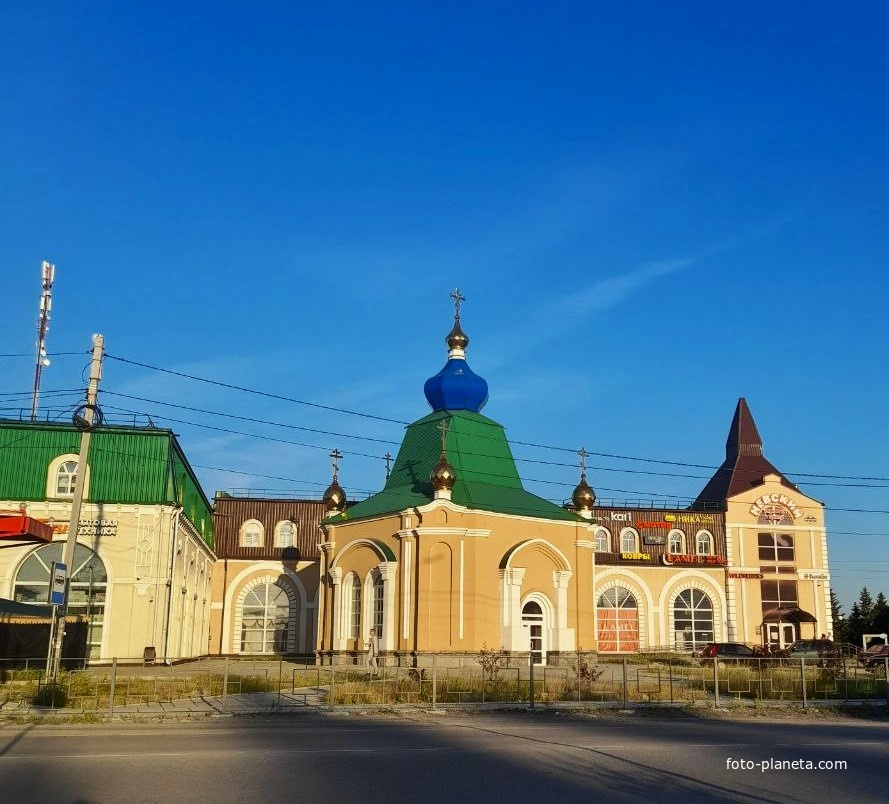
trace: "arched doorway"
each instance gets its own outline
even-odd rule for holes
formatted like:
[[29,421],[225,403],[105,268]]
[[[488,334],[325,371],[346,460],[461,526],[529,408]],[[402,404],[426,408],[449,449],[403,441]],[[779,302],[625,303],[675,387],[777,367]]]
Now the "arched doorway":
[[636,599],[628,589],[618,586],[608,589],[602,593],[597,601],[598,643],[598,650],[603,653],[618,652],[636,652],[639,647],[638,607]]
[[[68,614],[72,616],[80,615],[86,618],[88,623],[87,642],[87,657],[92,659],[101,658],[107,588],[107,572],[103,562],[96,552],[81,544],[76,544],[69,579]],[[13,595],[15,601],[28,603],[47,604],[52,562],[62,562],[65,542],[55,542],[40,547],[29,554],[21,564],[15,576]]]
[[714,641],[714,621],[713,604],[711,598],[703,592],[697,589],[691,588],[680,592],[674,600],[673,609],[675,643],[674,647],[679,650],[695,651],[706,643]]
[[292,651],[292,635],[291,598],[287,591],[275,582],[259,583],[248,591],[243,599],[241,616],[240,652],[251,654],[280,654]]
[[523,626],[529,629],[529,648],[534,665],[544,665],[546,661],[547,648],[545,639],[546,629],[543,609],[537,601],[530,600],[522,607],[522,620]]

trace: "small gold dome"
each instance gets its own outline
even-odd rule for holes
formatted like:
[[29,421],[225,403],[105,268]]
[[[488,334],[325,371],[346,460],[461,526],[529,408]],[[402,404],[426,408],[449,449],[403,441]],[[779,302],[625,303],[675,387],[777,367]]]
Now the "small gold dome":
[[347,496],[335,477],[333,481],[323,494],[322,500],[328,513],[335,513],[344,511]]
[[588,510],[596,503],[596,495],[594,491],[587,482],[585,473],[582,473],[580,482],[574,490],[572,496],[572,501],[575,507],[579,510]]
[[465,350],[469,342],[469,338],[462,329],[460,325],[460,319],[457,315],[452,329],[445,340],[449,350],[458,349]]
[[454,486],[456,479],[456,474],[454,468],[448,461],[443,452],[438,462],[431,472],[430,479],[432,486],[435,491],[450,491]]

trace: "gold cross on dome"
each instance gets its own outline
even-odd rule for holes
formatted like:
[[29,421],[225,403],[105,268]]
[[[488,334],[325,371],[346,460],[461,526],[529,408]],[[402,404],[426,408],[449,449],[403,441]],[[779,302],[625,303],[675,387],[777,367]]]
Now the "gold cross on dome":
[[446,452],[446,438],[448,427],[447,421],[443,418],[437,426],[441,433],[441,449],[443,456]]
[[333,460],[333,479],[336,480],[338,479],[338,467],[339,461],[343,456],[336,447],[330,454],[330,456]]
[[582,474],[585,474],[585,459],[589,454],[582,445],[582,448],[577,452],[581,459],[581,464]]
[[455,314],[458,319],[460,316],[460,309],[461,305],[466,299],[460,292],[459,286],[453,292],[448,295],[454,300],[455,306]]

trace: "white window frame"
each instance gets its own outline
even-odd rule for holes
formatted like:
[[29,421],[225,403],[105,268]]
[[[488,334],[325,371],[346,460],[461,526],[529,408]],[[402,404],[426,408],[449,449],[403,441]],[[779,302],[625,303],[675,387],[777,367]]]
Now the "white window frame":
[[638,552],[639,548],[639,534],[634,528],[625,528],[621,530],[620,537],[620,545],[622,553],[629,552]]
[[[707,530],[699,530],[696,536],[696,544],[697,554],[702,555],[714,555],[714,539],[712,533]],[[706,550],[702,546],[702,542],[706,542]]]
[[[73,499],[77,473],[80,469],[79,463],[80,455],[72,453],[68,453],[58,456],[50,462],[47,473],[46,488],[46,498],[51,499],[62,499],[66,500]],[[58,481],[61,470],[69,461],[78,464],[71,481],[70,492],[58,493]],[[83,499],[88,499],[89,495],[90,469],[88,463],[84,480],[84,486]]]
[[611,552],[611,535],[607,528],[600,527],[595,531],[594,538],[594,552],[601,552],[606,553]]
[[[264,528],[261,522],[255,519],[245,520],[240,527],[239,540],[239,545],[243,547],[263,548],[264,544]],[[249,543],[253,540],[248,538],[253,535],[256,537],[256,543]]]
[[[686,534],[681,530],[677,529],[673,529],[669,531],[667,539],[667,547],[668,553],[673,554],[682,555],[686,553]],[[673,549],[674,545],[674,538],[678,541],[678,549]]]
[[[274,533],[274,548],[287,548],[294,547],[296,539],[297,529],[296,523],[291,520],[282,520],[276,523]],[[292,528],[290,542],[289,544],[283,543],[282,532],[288,525]]]

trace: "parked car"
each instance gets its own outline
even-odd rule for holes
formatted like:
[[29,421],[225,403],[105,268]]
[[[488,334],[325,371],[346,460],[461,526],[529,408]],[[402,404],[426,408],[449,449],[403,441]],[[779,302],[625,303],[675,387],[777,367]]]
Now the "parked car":
[[867,649],[860,652],[857,657],[858,664],[867,669],[871,669],[875,666],[883,666],[885,658],[889,657],[889,645],[882,644],[880,645],[875,645]]
[[832,656],[834,651],[834,645],[833,641],[825,639],[809,639],[796,641],[781,653],[782,657],[798,659],[814,659]]
[[743,643],[723,642],[706,643],[699,655],[702,665],[711,665],[713,659],[717,659],[719,663],[734,661],[740,661],[753,659],[759,655],[756,649]]

